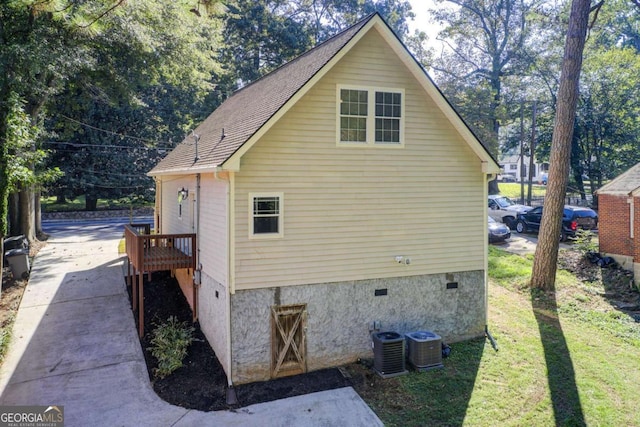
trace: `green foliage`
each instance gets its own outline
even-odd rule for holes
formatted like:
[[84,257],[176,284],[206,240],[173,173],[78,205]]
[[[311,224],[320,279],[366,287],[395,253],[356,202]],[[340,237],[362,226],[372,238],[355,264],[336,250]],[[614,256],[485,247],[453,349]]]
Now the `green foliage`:
[[243,85],[253,81],[276,68],[312,47],[316,44],[329,38],[368,15],[378,11],[402,39],[408,32],[407,19],[412,19],[413,15],[409,2],[404,0],[376,0],[340,1],[326,0],[310,2],[292,2],[284,0],[236,0],[229,2],[224,31],[221,55],[223,66],[228,70],[227,79],[223,78],[221,90],[226,92],[235,90],[238,84]]
[[155,371],[155,375],[159,378],[164,378],[182,366],[182,362],[187,353],[187,350],[193,339],[193,333],[195,329],[186,322],[179,322],[175,316],[170,316],[166,322],[159,325],[152,331],[151,345],[151,353],[158,361],[158,367]]
[[594,234],[590,231],[581,229],[577,229],[575,237],[573,247],[585,257],[588,253],[598,252],[599,248],[598,242],[594,238]]
[[5,322],[5,326],[0,328],[0,366],[3,362],[9,347],[12,337],[12,331],[15,315],[11,315],[11,317]]
[[6,122],[6,143],[9,159],[8,166],[8,175],[9,191],[15,191],[19,188],[27,185],[44,184],[60,175],[59,168],[54,168],[41,172],[41,167],[47,154],[44,150],[37,148],[36,142],[41,129],[33,125],[31,120],[24,110],[23,103],[15,92],[9,95]]

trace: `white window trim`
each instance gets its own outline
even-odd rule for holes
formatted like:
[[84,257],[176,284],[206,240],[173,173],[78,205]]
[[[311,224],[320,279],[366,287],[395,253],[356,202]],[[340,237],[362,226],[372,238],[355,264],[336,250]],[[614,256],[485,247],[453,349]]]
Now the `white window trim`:
[[[393,88],[368,86],[346,85],[338,84],[336,91],[336,146],[343,147],[390,148],[392,149],[403,148],[405,144],[405,132],[404,132],[406,116],[405,99],[405,90],[402,88]],[[341,141],[341,110],[340,105],[341,101],[340,97],[342,89],[349,90],[368,91],[368,106],[366,134],[367,135],[366,142],[345,142]],[[399,143],[384,143],[375,141],[375,92],[393,92],[401,94],[401,107]]]
[[[284,194],[281,192],[260,192],[258,193],[249,193],[248,202],[248,217],[249,221],[248,228],[249,234],[248,238],[252,240],[273,239],[284,238]],[[277,197],[279,201],[278,226],[278,233],[262,233],[254,234],[254,222],[253,207],[254,199],[258,197]]]

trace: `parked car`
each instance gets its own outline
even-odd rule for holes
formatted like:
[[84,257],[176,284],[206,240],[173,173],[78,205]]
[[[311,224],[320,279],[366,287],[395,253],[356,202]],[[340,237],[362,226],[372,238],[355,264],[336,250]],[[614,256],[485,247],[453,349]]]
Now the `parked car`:
[[[566,205],[563,211],[562,226],[560,240],[565,241],[570,238],[575,238],[577,230],[593,230],[597,229],[598,220],[598,216],[596,212],[590,208]],[[543,206],[539,206],[525,213],[518,214],[515,230],[519,233],[534,232],[538,233],[540,226]]]
[[517,182],[517,180],[515,176],[510,174],[505,174],[503,175],[499,175],[498,180],[501,182],[506,182],[504,183],[513,182]]
[[493,243],[502,242],[511,237],[511,231],[508,226],[502,223],[495,221],[492,217],[488,216],[488,242]]
[[504,223],[509,227],[514,228],[518,213],[524,213],[531,209],[531,207],[523,205],[517,204],[507,197],[499,195],[488,195],[488,207],[489,209],[488,214],[495,220]]

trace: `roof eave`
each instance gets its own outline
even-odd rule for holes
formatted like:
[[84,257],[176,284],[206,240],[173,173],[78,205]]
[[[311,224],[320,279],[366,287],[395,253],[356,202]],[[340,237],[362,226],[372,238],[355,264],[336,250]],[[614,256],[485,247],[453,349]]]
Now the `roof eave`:
[[175,168],[165,169],[158,171],[151,170],[151,171],[147,173],[147,176],[154,177],[167,176],[184,175],[188,175],[208,173],[213,173],[225,171],[228,171],[229,169],[221,167],[217,165],[204,165],[202,166],[195,166],[187,168]]

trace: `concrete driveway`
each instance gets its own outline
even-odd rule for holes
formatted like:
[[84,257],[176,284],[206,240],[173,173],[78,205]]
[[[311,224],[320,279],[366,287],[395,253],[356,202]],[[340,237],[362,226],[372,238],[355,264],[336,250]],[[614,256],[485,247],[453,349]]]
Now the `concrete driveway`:
[[[538,236],[534,234],[530,234],[524,233],[522,234],[512,231],[511,238],[504,242],[491,244],[494,246],[512,253],[523,255],[528,254],[534,254],[535,252],[538,240]],[[560,248],[568,249],[572,247],[572,243],[562,242],[560,244]]]
[[123,278],[123,259],[117,253],[117,246],[122,234],[122,225],[77,223],[56,230],[34,261],[31,275],[14,324],[13,337],[7,356],[0,368],[0,405],[27,405],[64,406],[64,426],[207,426],[381,426],[382,422],[351,387],[317,393],[250,406],[236,411],[201,412],[170,405],[159,398],[151,388]]

